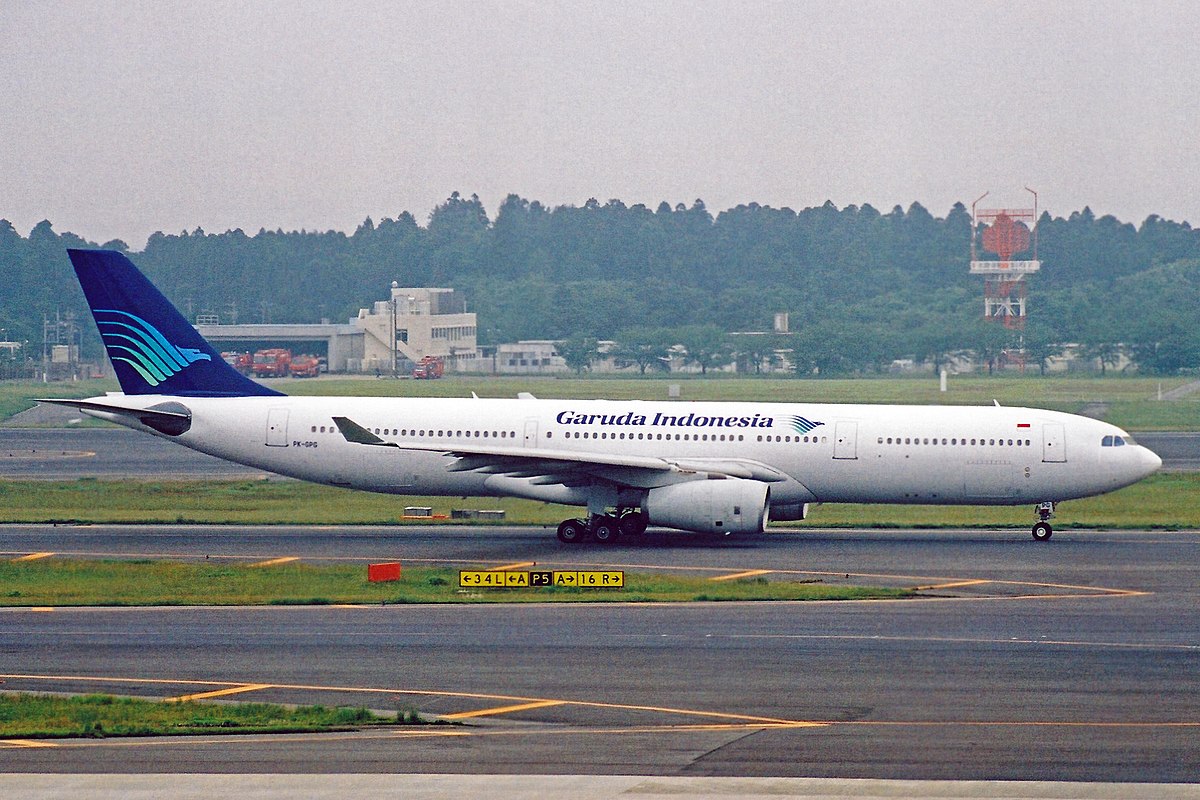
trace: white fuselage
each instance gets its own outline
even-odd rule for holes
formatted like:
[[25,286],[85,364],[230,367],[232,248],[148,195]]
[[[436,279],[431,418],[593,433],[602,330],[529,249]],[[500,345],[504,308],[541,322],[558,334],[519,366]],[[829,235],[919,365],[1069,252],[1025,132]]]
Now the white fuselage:
[[[1162,465],[1157,456],[1108,423],[1059,412],[1010,407],[908,406],[790,403],[715,403],[582,400],[293,397],[200,398],[144,395],[120,397],[122,406],[146,408],[165,402],[182,403],[191,413],[191,427],[179,436],[165,436],[117,414],[89,412],[224,459],[313,482],[395,494],[466,496],[516,496],[587,506],[590,487],[539,482],[523,476],[449,471],[457,459],[447,453],[461,447],[529,448],[575,456],[602,455],[686,460],[731,459],[765,466],[784,476],[770,484],[771,508],[822,502],[941,504],[1017,504],[1064,500],[1104,493],[1136,482]],[[346,440],[332,418],[347,417],[395,447],[371,447]]]

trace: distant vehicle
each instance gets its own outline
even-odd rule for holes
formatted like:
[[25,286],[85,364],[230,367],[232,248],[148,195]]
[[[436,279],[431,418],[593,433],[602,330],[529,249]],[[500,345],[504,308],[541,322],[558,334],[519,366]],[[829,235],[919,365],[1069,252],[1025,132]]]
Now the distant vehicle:
[[303,354],[292,359],[290,366],[290,373],[293,378],[314,378],[318,376],[321,365],[319,359],[313,355]]
[[233,351],[221,352],[222,359],[239,373],[247,376],[251,374],[252,370],[253,356],[247,351],[239,352]]
[[289,377],[292,355],[289,350],[281,348],[272,348],[257,351],[254,355],[252,365],[252,372],[255,377]]
[[161,437],[223,459],[319,483],[385,493],[453,496],[508,496],[586,507],[586,517],[566,519],[557,528],[561,542],[609,541],[643,532],[648,524],[713,535],[760,533],[769,519],[803,520],[811,503],[889,503],[969,506],[1035,504],[1034,539],[1051,538],[1050,518],[1056,502],[1108,493],[1157,472],[1162,460],[1112,424],[1068,413],[1019,407],[919,406],[805,403],[644,401],[288,396],[236,373],[124,255],[111,250],[68,250],[123,392],[80,399],[40,399]]
[[413,379],[434,379],[441,378],[444,373],[444,365],[441,358],[430,356],[425,356],[417,363],[412,372]]

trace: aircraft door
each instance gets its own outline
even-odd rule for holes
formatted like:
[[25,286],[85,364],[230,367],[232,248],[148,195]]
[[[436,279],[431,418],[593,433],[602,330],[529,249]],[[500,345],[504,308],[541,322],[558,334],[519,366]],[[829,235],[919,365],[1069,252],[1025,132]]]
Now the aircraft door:
[[857,459],[857,421],[838,421],[835,426],[835,440],[834,459],[852,460]]
[[525,421],[524,436],[524,441],[523,443],[525,447],[537,447],[538,443],[538,422],[535,418]]
[[1060,423],[1048,423],[1043,425],[1043,462],[1063,462],[1067,461],[1065,446],[1064,426]]
[[274,408],[269,410],[268,415],[266,434],[266,445],[276,447],[288,447],[288,438],[287,427],[289,412],[287,408]]

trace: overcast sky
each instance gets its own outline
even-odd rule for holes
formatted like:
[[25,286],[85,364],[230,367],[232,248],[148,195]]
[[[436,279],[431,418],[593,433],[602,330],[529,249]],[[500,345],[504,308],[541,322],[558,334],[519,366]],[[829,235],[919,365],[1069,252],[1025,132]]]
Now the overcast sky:
[[1200,60],[1195,3],[1089,2],[477,2],[362,3],[332,2],[0,2],[0,214],[25,234],[42,218],[98,242],[120,238],[139,251],[154,230],[341,229],[409,211],[421,222],[453,191],[480,196],[491,217],[509,192],[553,206],[617,198],[629,205],[704,201],[712,213],[744,203],[785,206],[871,204],[882,210],[918,201],[937,216],[990,190],[984,206],[1025,205],[1036,188],[1042,208],[1062,217],[1085,206],[1136,224],[1152,213],[1200,226]]

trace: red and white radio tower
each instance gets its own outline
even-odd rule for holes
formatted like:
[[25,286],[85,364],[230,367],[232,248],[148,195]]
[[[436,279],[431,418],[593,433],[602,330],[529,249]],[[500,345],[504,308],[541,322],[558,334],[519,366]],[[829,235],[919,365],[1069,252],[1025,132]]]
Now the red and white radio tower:
[[[1002,324],[1008,329],[1023,333],[1027,313],[1027,276],[1038,271],[1041,265],[1037,255],[1037,192],[1025,187],[1033,196],[1033,208],[976,209],[977,204],[989,194],[981,195],[972,205],[972,229],[970,273],[984,276],[984,319]],[[1017,361],[1024,367],[1023,351],[1008,352],[1010,362]],[[1013,257],[1031,251],[1032,259],[1015,261]],[[982,260],[980,255],[995,254],[996,260]]]

